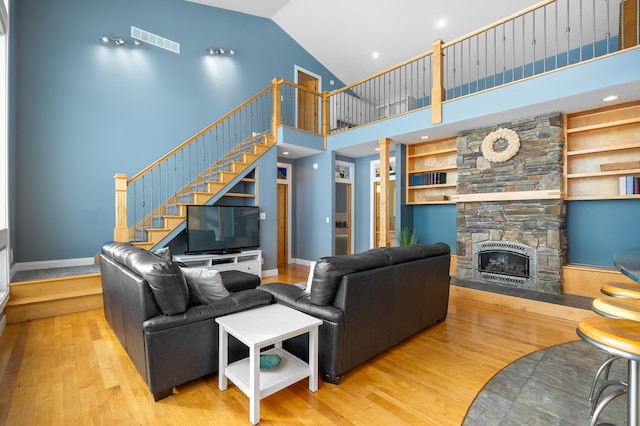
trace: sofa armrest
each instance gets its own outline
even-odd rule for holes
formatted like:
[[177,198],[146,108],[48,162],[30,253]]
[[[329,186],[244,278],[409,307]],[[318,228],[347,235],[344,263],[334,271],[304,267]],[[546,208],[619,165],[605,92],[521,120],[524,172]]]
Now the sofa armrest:
[[326,305],[316,305],[311,303],[309,294],[304,292],[304,290],[294,285],[278,283],[260,285],[259,289],[271,294],[276,302],[315,317],[322,320],[337,323],[342,323],[344,315],[342,311],[332,306]]
[[181,326],[249,309],[260,306],[268,305],[272,299],[271,295],[262,291],[255,289],[236,292],[215,302],[207,305],[200,305],[189,307],[184,313],[175,315],[160,315],[149,319],[143,322],[143,330],[147,333],[151,333]]

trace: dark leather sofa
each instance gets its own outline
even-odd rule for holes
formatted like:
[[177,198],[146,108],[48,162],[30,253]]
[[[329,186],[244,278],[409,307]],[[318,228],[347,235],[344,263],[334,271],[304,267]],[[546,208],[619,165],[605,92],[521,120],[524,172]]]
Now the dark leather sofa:
[[[313,279],[310,294],[297,286],[279,283],[265,284],[259,288],[272,294],[275,301],[323,320],[323,324],[319,329],[319,369],[325,381],[338,384],[345,372],[431,325],[445,320],[448,311],[449,285],[450,247],[444,243],[373,249],[359,254],[325,257],[318,260],[313,273]],[[304,360],[308,358],[308,336],[301,336],[284,342],[285,348]]]
[[[222,280],[231,295],[206,305],[190,303],[187,285],[177,264],[128,243],[110,242],[102,246],[100,260],[105,317],[133,363],[148,386],[156,401],[172,394],[174,387],[218,371],[218,325],[215,321],[215,317],[269,304],[272,296],[255,288],[261,283],[257,276],[238,271],[221,272]],[[229,360],[236,360],[248,356],[248,348],[230,337],[229,348]]]

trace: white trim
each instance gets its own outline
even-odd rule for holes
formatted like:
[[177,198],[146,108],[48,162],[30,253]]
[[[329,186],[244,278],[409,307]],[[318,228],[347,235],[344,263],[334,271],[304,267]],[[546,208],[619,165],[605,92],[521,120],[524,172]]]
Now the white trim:
[[269,277],[278,276],[278,270],[277,268],[275,269],[267,270],[263,270],[262,273],[262,277]]
[[293,263],[305,266],[310,266],[312,261],[304,259],[294,258],[292,262]]
[[287,202],[288,228],[287,233],[288,243],[288,248],[287,259],[288,263],[292,263],[292,234],[293,230],[292,221],[292,200],[293,196],[292,185],[292,164],[287,163],[283,163],[277,162],[277,167],[281,167],[287,170],[286,174],[287,174],[285,181],[277,179],[277,183],[287,185]]

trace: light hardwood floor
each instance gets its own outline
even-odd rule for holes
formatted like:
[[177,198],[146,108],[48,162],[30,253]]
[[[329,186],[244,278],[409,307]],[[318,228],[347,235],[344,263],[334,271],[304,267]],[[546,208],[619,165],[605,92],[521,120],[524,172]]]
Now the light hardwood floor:
[[[316,393],[310,393],[304,380],[263,400],[261,406],[261,425],[322,425],[326,424],[359,425],[389,424],[398,425],[460,425],[476,394],[491,377],[510,362],[541,348],[577,339],[575,322],[510,309],[452,296],[447,320],[420,333],[347,373],[339,386],[322,383]],[[156,403],[105,320],[101,309],[8,325],[0,340],[0,425],[79,425],[83,424],[164,425],[249,425],[248,398],[231,383],[227,391],[221,393],[217,387],[217,374],[177,387],[173,395]],[[306,268],[294,265],[278,276],[263,281],[297,282],[306,280]]]

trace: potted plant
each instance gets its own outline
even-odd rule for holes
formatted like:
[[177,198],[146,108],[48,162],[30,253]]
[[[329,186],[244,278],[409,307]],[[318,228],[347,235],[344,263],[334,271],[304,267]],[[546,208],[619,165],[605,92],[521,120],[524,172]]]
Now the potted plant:
[[417,244],[417,237],[415,231],[408,227],[404,227],[399,231],[397,241],[399,246]]

